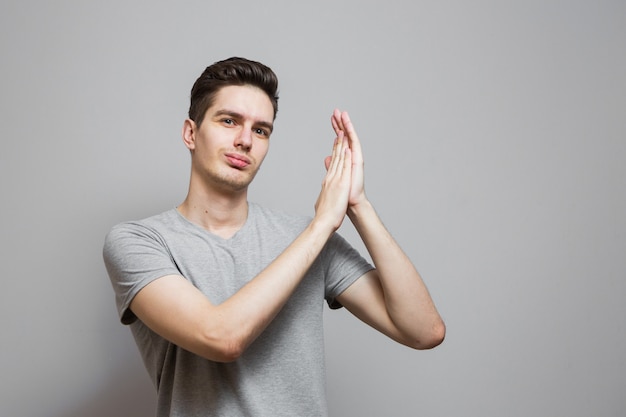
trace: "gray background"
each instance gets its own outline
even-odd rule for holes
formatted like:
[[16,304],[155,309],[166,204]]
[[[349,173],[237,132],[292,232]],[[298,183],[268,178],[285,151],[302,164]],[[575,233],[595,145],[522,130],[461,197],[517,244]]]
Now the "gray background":
[[[189,157],[179,138],[191,84],[207,64],[236,54],[263,61],[277,72],[281,81],[281,106],[268,158],[253,187],[251,200],[311,215],[332,140],[329,118],[333,107],[348,108],[362,139],[366,161],[366,187],[382,218],[421,270],[449,328],[445,343],[434,351],[416,352],[390,342],[343,311],[327,313],[328,390],[333,416],[626,416],[626,220],[626,4],[622,1],[379,1],[234,1],[224,2],[100,1],[4,1],[0,6],[0,157],[2,289],[0,293],[1,369],[0,416],[67,417],[152,416],[155,397],[128,330],[117,322],[112,290],[100,259],[103,236],[114,223],[157,213],[181,203],[187,188]],[[341,231],[360,248],[350,224]]]

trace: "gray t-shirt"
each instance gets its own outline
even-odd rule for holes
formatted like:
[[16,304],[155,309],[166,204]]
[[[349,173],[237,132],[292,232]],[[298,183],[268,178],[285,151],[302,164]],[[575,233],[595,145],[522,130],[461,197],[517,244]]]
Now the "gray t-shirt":
[[195,417],[220,416],[287,417],[327,416],[325,386],[323,328],[323,299],[327,300],[332,309],[340,307],[333,299],[372,267],[338,234],[333,235],[285,306],[263,333],[252,343],[239,359],[231,363],[219,363],[204,359],[169,342],[149,329],[129,309],[130,301],[147,284],[163,276],[180,274],[202,291],[212,303],[219,304],[231,296],[269,264],[297,237],[310,221],[307,217],[289,215],[250,203],[247,222],[231,239],[224,239],[210,233],[185,219],[176,209],[139,221],[122,223],[114,227],[106,237],[103,253],[105,262],[114,290],[121,321],[130,326],[146,367],[158,393],[157,416]]

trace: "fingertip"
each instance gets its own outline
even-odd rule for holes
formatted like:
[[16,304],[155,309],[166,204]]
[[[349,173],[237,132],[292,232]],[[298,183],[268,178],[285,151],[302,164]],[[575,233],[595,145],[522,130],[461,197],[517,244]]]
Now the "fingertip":
[[336,132],[340,130],[339,127],[339,125],[335,116],[334,114],[332,117],[331,115],[331,124],[334,131]]

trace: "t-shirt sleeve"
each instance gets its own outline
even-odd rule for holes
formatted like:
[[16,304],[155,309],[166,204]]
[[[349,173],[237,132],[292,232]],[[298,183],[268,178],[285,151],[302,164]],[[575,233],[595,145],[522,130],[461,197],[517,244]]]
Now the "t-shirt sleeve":
[[358,251],[351,246],[343,237],[336,233],[329,240],[324,249],[322,255],[325,265],[326,287],[326,292],[325,297],[330,308],[335,309],[343,307],[336,299],[340,294],[364,274],[374,268],[371,264],[360,255]]
[[115,293],[117,307],[121,322],[125,324],[132,324],[137,318],[129,308],[131,302],[138,292],[148,284],[161,277],[168,275],[180,274],[168,251],[167,247],[159,235],[154,231],[137,223],[128,222],[116,226],[106,235],[103,251],[104,262]]

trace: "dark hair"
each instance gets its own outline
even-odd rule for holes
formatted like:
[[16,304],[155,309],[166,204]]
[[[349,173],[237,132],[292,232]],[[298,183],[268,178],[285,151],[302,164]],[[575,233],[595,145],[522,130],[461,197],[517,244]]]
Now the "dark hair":
[[278,109],[278,80],[276,74],[268,67],[258,62],[238,57],[233,57],[222,61],[218,61],[206,68],[191,88],[189,118],[199,126],[202,122],[206,112],[213,103],[216,95],[223,87],[234,85],[238,86],[249,85],[259,88],[267,94],[273,106],[275,119]]

